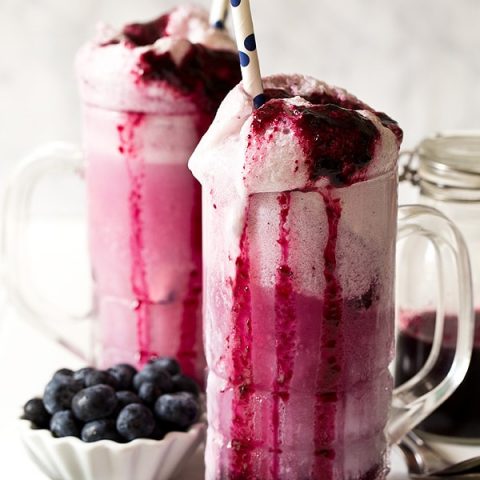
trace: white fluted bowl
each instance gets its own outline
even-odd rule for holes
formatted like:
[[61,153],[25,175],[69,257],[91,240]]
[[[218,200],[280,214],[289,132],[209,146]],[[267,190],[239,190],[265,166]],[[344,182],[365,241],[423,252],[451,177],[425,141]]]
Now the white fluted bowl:
[[41,470],[53,480],[168,480],[188,461],[205,438],[206,425],[202,423],[195,424],[186,432],[170,432],[161,440],[139,439],[124,444],[106,440],[88,443],[74,437],[54,438],[48,429],[32,429],[29,420],[19,420],[21,439],[29,455]]

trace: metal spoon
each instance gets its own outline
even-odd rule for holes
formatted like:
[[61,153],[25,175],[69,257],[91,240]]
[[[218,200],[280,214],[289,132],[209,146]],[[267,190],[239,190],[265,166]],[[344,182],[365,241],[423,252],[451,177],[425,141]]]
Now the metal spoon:
[[429,480],[450,478],[463,479],[480,480],[480,457],[475,457],[471,459],[457,463],[453,465],[428,446],[420,437],[411,431],[402,441],[399,445],[406,458],[407,464],[411,478],[416,479],[431,479]]
[[440,470],[448,467],[452,464],[444,459],[426,444],[418,435],[411,431],[407,435],[400,443],[399,446],[403,453],[404,453],[410,475],[427,475],[431,472]]

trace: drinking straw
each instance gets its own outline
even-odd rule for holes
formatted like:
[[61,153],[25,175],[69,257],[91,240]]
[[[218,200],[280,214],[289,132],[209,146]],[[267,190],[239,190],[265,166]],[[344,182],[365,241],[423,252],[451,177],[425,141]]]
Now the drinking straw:
[[255,109],[260,107],[266,102],[261,76],[257,51],[254,31],[249,0],[230,0],[234,29],[238,48],[244,88],[245,92],[253,98],[253,104]]
[[210,25],[215,28],[221,30],[225,29],[225,22],[228,10],[228,0],[213,0],[211,5],[210,14]]

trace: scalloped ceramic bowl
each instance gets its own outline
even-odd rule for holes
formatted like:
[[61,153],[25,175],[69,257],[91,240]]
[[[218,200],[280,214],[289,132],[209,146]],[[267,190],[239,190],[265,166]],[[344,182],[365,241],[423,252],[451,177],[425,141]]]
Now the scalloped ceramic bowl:
[[130,480],[134,479],[143,480],[168,480],[175,474],[196,451],[205,438],[206,425],[202,423],[197,423],[190,428],[188,432],[171,432],[162,440],[139,439],[124,444],[106,440],[90,443],[86,443],[75,437],[54,438],[48,430],[32,429],[29,420],[19,420],[21,439],[30,456],[40,469],[50,478],[54,480]]

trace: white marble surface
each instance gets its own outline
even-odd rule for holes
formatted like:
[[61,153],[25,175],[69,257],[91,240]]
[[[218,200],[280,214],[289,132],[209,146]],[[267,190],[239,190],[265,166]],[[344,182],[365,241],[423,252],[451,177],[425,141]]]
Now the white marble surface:
[[[440,129],[474,128],[479,126],[477,113],[480,109],[480,90],[477,85],[480,69],[480,30],[478,26],[480,3],[476,0],[437,1],[431,0],[344,0],[340,2],[324,0],[252,0],[262,69],[264,73],[295,71],[309,73],[349,89],[374,106],[385,111],[400,122],[406,133],[406,146],[411,145],[430,132]],[[79,104],[72,68],[72,59],[79,45],[90,36],[96,21],[103,20],[119,25],[126,21],[147,19],[180,2],[171,0],[0,0],[0,180],[10,170],[17,159],[39,143],[54,139],[78,141],[80,137]],[[209,0],[197,0],[198,4],[209,5]]]

